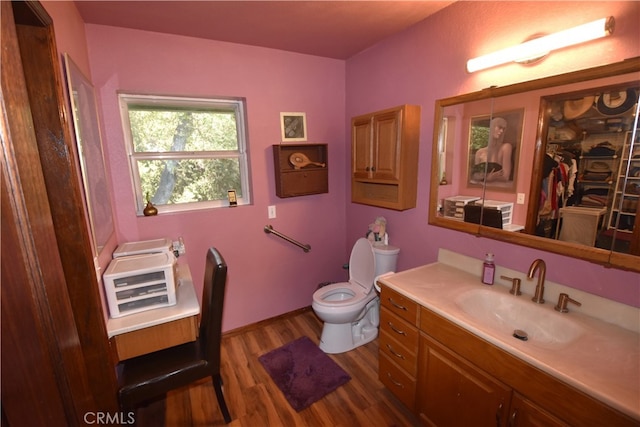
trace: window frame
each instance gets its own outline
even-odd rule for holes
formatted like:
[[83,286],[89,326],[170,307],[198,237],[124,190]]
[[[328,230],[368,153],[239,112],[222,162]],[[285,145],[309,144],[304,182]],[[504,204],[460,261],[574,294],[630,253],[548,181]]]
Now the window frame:
[[[139,94],[127,92],[118,92],[118,97],[126,151],[137,216],[144,216],[143,211],[146,205],[146,198],[142,190],[138,164],[138,160],[168,160],[237,158],[239,162],[241,189],[235,189],[238,195],[237,200],[237,206],[251,204],[251,184],[249,162],[248,137],[246,115],[246,98],[202,97]],[[167,107],[190,108],[197,110],[222,108],[235,111],[238,146],[238,151],[194,151],[172,152],[135,152],[129,117],[129,104],[160,108]],[[198,202],[180,203],[156,206],[159,213],[168,213],[228,207],[229,203],[227,198],[215,200]]]

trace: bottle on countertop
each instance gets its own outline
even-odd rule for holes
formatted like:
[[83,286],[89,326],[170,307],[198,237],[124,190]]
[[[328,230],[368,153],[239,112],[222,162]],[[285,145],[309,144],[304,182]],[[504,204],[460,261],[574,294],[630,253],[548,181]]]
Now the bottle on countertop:
[[483,266],[482,279],[482,283],[489,285],[493,285],[494,283],[495,270],[494,257],[493,253],[487,253]]

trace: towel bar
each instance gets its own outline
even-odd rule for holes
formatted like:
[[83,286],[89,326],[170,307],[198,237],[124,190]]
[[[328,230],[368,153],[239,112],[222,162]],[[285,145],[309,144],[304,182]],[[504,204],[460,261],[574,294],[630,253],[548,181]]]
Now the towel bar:
[[303,249],[304,252],[309,252],[311,249],[310,245],[301,243],[273,229],[274,228],[270,225],[266,225],[264,228],[264,232],[268,234],[271,233],[297,246]]

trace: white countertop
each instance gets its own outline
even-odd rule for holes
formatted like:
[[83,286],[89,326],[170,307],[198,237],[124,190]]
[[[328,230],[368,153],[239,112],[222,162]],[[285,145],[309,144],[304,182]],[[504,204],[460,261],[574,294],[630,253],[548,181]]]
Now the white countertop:
[[195,291],[190,271],[188,265],[184,264],[178,264],[177,272],[176,305],[157,308],[117,318],[109,318],[107,321],[107,330],[109,339],[117,335],[142,329],[196,315],[200,313],[200,306]]
[[482,324],[460,308],[456,301],[459,296],[470,290],[479,289],[505,294],[512,298],[522,298],[529,302],[532,295],[524,294],[516,297],[509,294],[509,288],[498,284],[491,286],[483,285],[478,276],[451,266],[438,262],[394,274],[380,277],[379,281],[421,305],[519,358],[640,421],[640,333],[575,311],[564,314],[554,311],[556,300],[549,297],[544,305],[539,306],[546,316],[567,316],[586,330],[578,339],[560,347],[534,345],[531,341],[521,341],[490,326]]

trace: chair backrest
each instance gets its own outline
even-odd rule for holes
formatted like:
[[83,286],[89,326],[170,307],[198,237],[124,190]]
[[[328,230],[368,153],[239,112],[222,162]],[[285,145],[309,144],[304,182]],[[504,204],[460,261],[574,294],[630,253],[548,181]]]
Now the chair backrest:
[[479,224],[482,216],[482,224],[491,227],[501,229],[503,228],[503,224],[502,211],[494,208],[487,208],[470,203],[464,206],[463,210],[464,212],[464,222]]
[[199,338],[203,345],[206,358],[212,366],[219,370],[220,362],[220,344],[222,332],[222,318],[224,303],[225,288],[227,275],[227,266],[222,255],[213,247],[207,251],[204,279],[201,316],[199,332],[200,336]]

